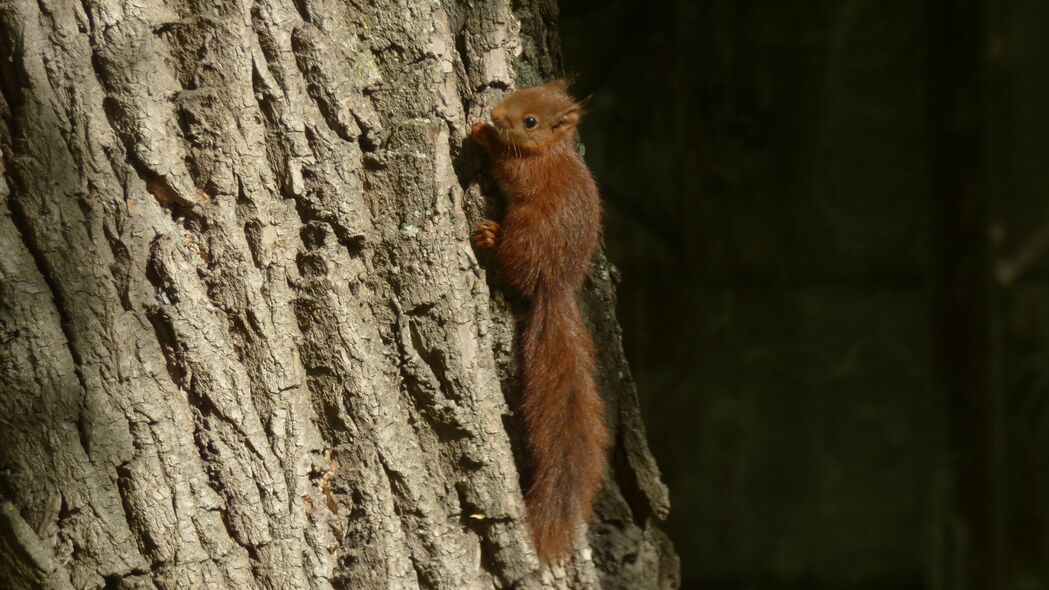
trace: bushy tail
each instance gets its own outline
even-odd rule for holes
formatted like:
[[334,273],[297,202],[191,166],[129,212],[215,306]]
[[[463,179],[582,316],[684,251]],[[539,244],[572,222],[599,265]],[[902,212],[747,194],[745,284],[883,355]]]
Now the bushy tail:
[[522,359],[523,410],[532,465],[531,483],[526,495],[529,520],[538,554],[545,562],[567,554],[580,523],[589,520],[594,498],[603,480],[609,436],[604,417],[604,404],[597,391],[593,376],[595,368],[593,346],[573,294],[567,293],[550,296],[540,293],[533,301],[523,336]]

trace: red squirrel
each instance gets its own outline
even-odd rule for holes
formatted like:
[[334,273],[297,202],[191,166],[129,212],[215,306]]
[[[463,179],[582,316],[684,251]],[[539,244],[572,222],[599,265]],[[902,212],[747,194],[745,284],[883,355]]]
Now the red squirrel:
[[604,479],[606,454],[610,439],[604,416],[604,405],[594,381],[595,364],[593,346],[576,299],[601,240],[601,205],[597,187],[576,146],[580,107],[568,94],[565,82],[559,80],[513,92],[491,111],[492,124],[474,123],[471,137],[487,151],[495,178],[511,204],[501,225],[489,219],[478,225],[471,238],[478,247],[493,248],[507,281],[528,301],[521,344],[522,410],[531,467],[531,484],[526,492],[527,516],[538,555],[545,562],[566,557],[580,524],[589,521],[594,499]]

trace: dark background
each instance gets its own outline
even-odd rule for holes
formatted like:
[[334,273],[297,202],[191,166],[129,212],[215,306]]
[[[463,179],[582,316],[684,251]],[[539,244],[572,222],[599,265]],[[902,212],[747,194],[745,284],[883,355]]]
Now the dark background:
[[578,96],[592,95],[581,127],[586,156],[607,201],[607,255],[621,271],[619,314],[654,448],[673,496],[668,528],[681,555],[685,588],[1049,589],[1049,6],[1045,0],[970,1],[876,0],[561,0],[564,57]]

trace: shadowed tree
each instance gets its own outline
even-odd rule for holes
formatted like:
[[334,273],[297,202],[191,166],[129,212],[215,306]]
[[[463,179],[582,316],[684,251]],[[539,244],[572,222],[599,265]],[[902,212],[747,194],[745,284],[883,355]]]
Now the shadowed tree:
[[608,478],[588,534],[569,565],[540,569],[524,520],[520,474],[528,474],[516,416],[513,301],[490,260],[478,260],[466,237],[497,197],[484,183],[480,153],[464,140],[470,127],[507,89],[554,76],[561,66],[554,5],[546,0],[483,3],[412,0],[170,0],[15,0],[0,2],[0,586],[14,588],[303,588],[674,587],[678,558],[654,522],[668,513],[667,494],[648,449],[613,310],[615,269],[601,256],[591,269],[583,304],[599,353],[599,381],[615,437]]

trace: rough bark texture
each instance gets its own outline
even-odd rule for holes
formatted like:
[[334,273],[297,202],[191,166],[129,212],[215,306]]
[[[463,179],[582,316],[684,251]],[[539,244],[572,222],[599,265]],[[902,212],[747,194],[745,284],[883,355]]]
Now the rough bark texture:
[[677,585],[677,556],[654,522],[668,513],[667,494],[648,450],[614,315],[614,269],[603,258],[594,264],[584,303],[600,353],[600,382],[617,438],[609,478],[587,539],[570,566],[540,569],[522,518],[520,426],[514,415],[514,317],[493,266],[479,262],[466,237],[492,203],[477,152],[463,142],[470,124],[508,88],[554,75],[560,61],[553,3],[402,0],[170,0],[0,0],[0,380],[0,584],[4,587],[310,588],[667,587]]

